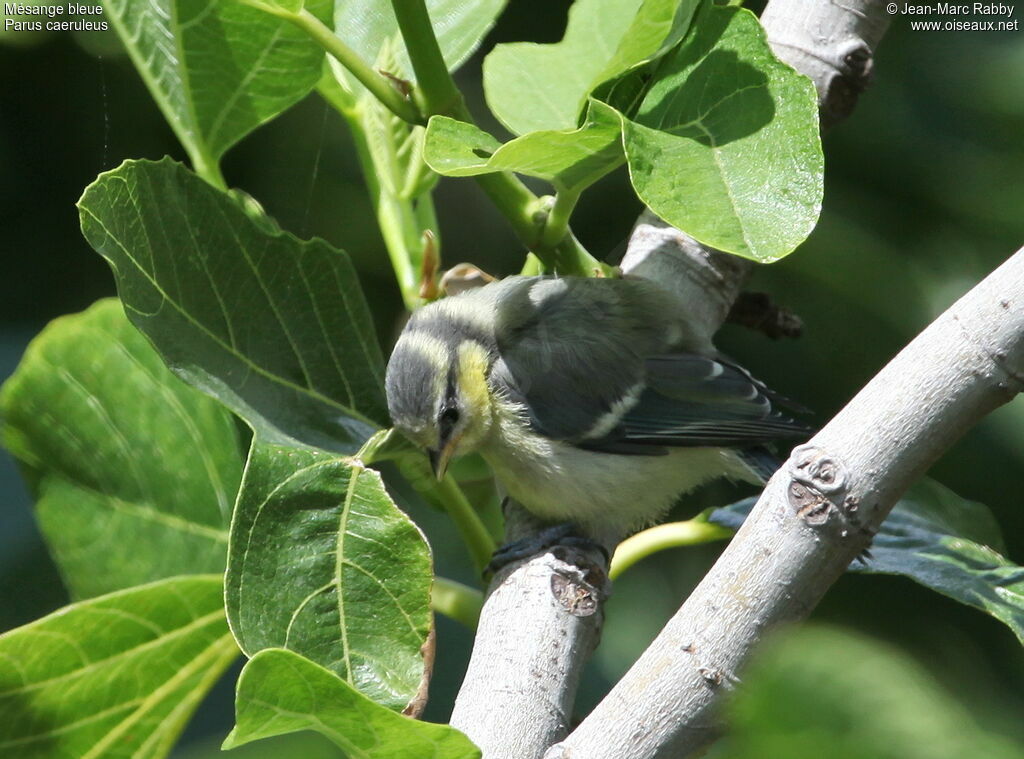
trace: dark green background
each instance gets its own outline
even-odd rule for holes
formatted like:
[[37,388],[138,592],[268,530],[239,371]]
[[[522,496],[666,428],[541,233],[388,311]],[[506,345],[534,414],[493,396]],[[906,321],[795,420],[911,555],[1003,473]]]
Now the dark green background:
[[[752,285],[801,314],[807,327],[803,339],[779,343],[727,326],[719,344],[772,386],[812,408],[824,422],[909,339],[963,292],[1024,242],[1024,33],[912,32],[907,19],[897,17],[876,58],[876,80],[852,117],[826,137],[826,197],[821,223],[805,245],[783,262],[757,270]],[[81,238],[74,202],[96,174],[130,158],[185,157],[132,67],[99,35],[21,36],[0,36],[0,116],[0,229],[4,268],[0,283],[0,377],[11,373],[26,343],[48,320],[114,293],[110,271]],[[401,304],[342,121],[313,96],[230,151],[223,166],[229,182],[252,193],[289,231],[321,236],[347,250],[357,263],[385,347],[394,337]],[[1024,654],[1008,628],[902,579],[857,576],[840,580],[814,616],[858,629],[892,642],[923,665],[987,727],[1024,739]],[[592,704],[648,641],[714,558],[718,548],[710,547],[650,559],[621,580],[610,604],[604,642],[585,681],[581,705]],[[1004,529],[1011,558],[1024,563],[1024,404],[1018,400],[971,431],[935,466],[932,475],[962,495],[991,505]],[[17,626],[59,607],[67,598],[31,520],[30,501],[6,454],[0,464],[0,630]],[[513,235],[469,180],[443,180],[437,195],[446,264],[469,260],[496,274],[512,273],[522,260]],[[619,252],[640,206],[620,171],[586,194],[572,221],[579,238],[598,256]],[[561,37],[567,2],[513,2],[485,44],[518,39],[552,41]],[[430,718],[444,719],[468,656],[469,634],[442,618]],[[472,582],[472,571],[452,530],[438,515],[409,503],[430,534],[441,572]],[[230,724],[230,684],[222,684],[201,711],[188,740],[220,739]],[[484,125],[489,127],[479,95],[479,54],[464,68],[460,79]],[[721,485],[704,494],[709,505],[746,493]]]

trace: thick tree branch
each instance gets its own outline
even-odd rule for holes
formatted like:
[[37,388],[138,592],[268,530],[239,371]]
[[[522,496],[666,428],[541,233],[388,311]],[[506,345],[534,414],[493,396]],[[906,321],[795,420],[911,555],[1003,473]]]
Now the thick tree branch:
[[847,117],[852,111],[860,94],[869,84],[872,76],[874,50],[888,28],[891,16],[885,12],[883,0],[834,0],[811,2],[804,0],[770,0],[761,17],[773,50],[778,57],[813,80],[819,95],[819,110],[823,130]]
[[546,755],[552,759],[571,756],[599,759],[681,758],[695,755],[714,737],[721,701],[737,681],[744,660],[769,627],[804,618],[865,546],[902,493],[957,439],[984,415],[1009,400],[1024,387],[1024,248],[936,320],[871,381],[825,428],[806,445],[798,447],[770,482],[748,519],[709,573],[636,664],[569,738]]
[[[559,601],[556,589],[568,577],[586,576],[594,589],[580,585],[583,598],[600,602],[606,589],[592,568],[604,566],[598,551],[575,557],[544,552],[505,569],[493,581],[482,613],[472,658],[452,716],[452,724],[467,733],[488,758],[537,759],[547,747],[565,735],[581,669],[598,639],[602,616],[600,612],[577,618]],[[870,54],[884,32],[887,18],[878,0],[849,0],[842,5],[822,0],[771,0],[763,18],[770,40],[780,39],[790,48],[795,39],[813,54],[798,61],[779,45],[774,51],[816,81],[822,111],[848,112],[853,103],[833,107],[831,99],[863,90],[864,72],[870,71]],[[750,262],[704,246],[646,211],[636,223],[622,267],[625,273],[655,279],[679,294],[686,301],[694,333],[710,340],[729,313],[750,270]],[[853,51],[858,39],[869,57],[862,67],[834,65],[838,49]],[[608,536],[607,545],[613,546],[624,536]],[[509,535],[523,535],[522,525],[513,527]],[[850,77],[845,90],[836,80]],[[816,36],[819,29],[830,29],[827,36]],[[823,116],[823,123],[832,123],[836,118]],[[522,515],[514,504],[509,513]],[[783,28],[801,24],[801,29]]]

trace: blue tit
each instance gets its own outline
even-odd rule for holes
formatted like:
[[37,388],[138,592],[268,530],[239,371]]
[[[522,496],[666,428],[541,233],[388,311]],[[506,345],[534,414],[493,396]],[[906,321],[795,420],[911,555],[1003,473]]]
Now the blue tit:
[[724,359],[689,329],[680,302],[653,282],[637,278],[520,277],[516,275],[427,305],[411,316],[392,353],[385,376],[388,405],[395,427],[428,452],[435,474],[442,478],[452,457],[476,451],[488,462],[505,492],[541,520],[574,523],[585,536],[624,534],[660,520],[682,494],[721,476],[757,483],[764,481],[743,452],[772,440],[807,437],[810,429],[778,411],[780,398],[740,367]]

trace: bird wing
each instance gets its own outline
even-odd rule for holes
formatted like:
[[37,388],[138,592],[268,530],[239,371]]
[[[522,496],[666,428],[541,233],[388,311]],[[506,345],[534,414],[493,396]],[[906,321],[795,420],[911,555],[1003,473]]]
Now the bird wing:
[[650,285],[638,282],[577,278],[555,279],[520,279],[520,286],[504,293],[498,308],[496,328],[498,355],[489,375],[493,390],[524,407],[533,428],[547,437],[572,442],[595,439],[616,424],[619,412],[636,401],[644,387],[644,357],[665,348],[670,324],[655,295],[647,298]]
[[649,455],[663,453],[666,446],[746,447],[778,439],[806,437],[813,429],[778,411],[792,405],[738,366],[724,359],[673,350],[671,333],[679,328],[669,315],[671,309],[647,283],[625,280],[575,279],[528,279],[502,299],[498,315],[498,357],[491,371],[491,386],[500,394],[522,406],[532,427],[540,434],[584,448],[610,452]]
[[623,441],[672,446],[710,446],[719,447],[748,446],[780,439],[803,438],[813,432],[812,428],[780,411],[780,407],[796,407],[755,379],[744,369],[723,359],[684,353],[649,357],[645,362],[645,387],[637,403],[622,414],[618,424],[609,437],[609,442]]

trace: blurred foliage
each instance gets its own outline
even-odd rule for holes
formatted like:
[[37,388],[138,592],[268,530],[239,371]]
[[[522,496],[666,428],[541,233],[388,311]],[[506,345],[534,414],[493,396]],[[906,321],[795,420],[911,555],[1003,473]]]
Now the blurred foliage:
[[[822,220],[805,244],[785,261],[758,269],[751,284],[800,314],[807,326],[802,340],[775,343],[735,327],[724,328],[719,344],[771,385],[828,418],[925,324],[1024,242],[1024,34],[915,32],[897,16],[876,58],[875,79],[852,118],[825,137],[826,189]],[[81,238],[74,202],[96,175],[130,157],[185,156],[130,64],[102,34],[4,37],[0,50],[0,207],[6,270],[0,285],[0,371],[8,375],[29,338],[53,317],[81,309],[114,290],[108,268]],[[312,96],[232,149],[224,164],[228,182],[254,195],[285,229],[303,237],[318,235],[350,253],[371,304],[378,335],[386,351],[401,322],[401,300],[359,174],[358,163],[340,118]],[[828,593],[815,618],[849,625],[901,648],[968,711],[954,714],[958,723],[1024,739],[1024,655],[1010,631],[995,621],[897,577],[845,577]],[[717,555],[718,548],[706,546],[649,559],[621,579],[610,602],[603,642],[585,682],[579,708],[588,708],[646,644]],[[1019,472],[1024,471],[1024,408],[1018,400],[968,432],[931,473],[961,495],[990,505],[1004,530],[1008,558],[1024,562],[1024,511],[1020,507]],[[37,534],[23,487],[5,459],[0,485],[6,498],[0,517],[0,629],[21,625],[65,603],[65,592]],[[498,275],[517,270],[522,259],[514,234],[470,182],[443,179],[436,197],[446,266],[467,259]],[[793,699],[802,683],[807,706],[792,715],[825,712],[843,705],[813,691],[814,683],[837,677],[834,669],[799,670],[801,660],[812,653],[822,666],[857,658],[912,675],[915,703],[950,715],[951,705],[917,669],[863,642],[829,635],[829,642],[806,640],[784,663],[794,671]],[[582,242],[597,255],[619,252],[640,207],[620,170],[583,197],[572,224]],[[551,42],[561,39],[568,3],[512,2],[485,45],[528,38]],[[472,582],[476,576],[448,519],[400,488],[394,495],[431,537],[439,573]],[[442,720],[468,658],[468,633],[442,618],[429,719]],[[231,688],[220,688],[201,711],[191,737],[224,736],[231,723]],[[461,80],[475,114],[483,114],[478,56]],[[701,506],[729,503],[747,493],[727,484],[705,490]],[[860,682],[898,681],[901,675],[867,672],[864,679],[844,682],[853,701]],[[787,682],[776,658],[764,671],[781,689]],[[752,705],[739,729],[755,730]],[[481,119],[482,127],[505,137],[500,125]],[[181,754],[206,757],[198,746]]]
[[900,652],[878,642],[850,632],[813,625],[784,631],[768,642],[747,672],[729,707],[730,732],[708,753],[707,759],[955,759],[972,755],[989,759],[1019,759],[1024,756],[1024,747],[987,733],[956,700],[954,694],[945,693],[922,668]]

